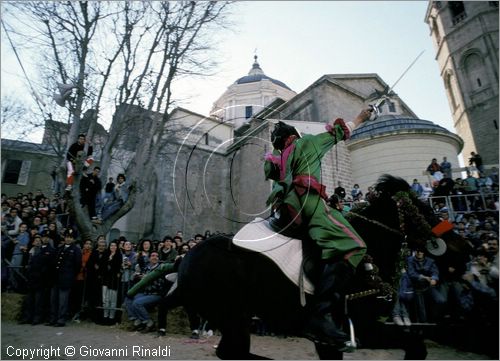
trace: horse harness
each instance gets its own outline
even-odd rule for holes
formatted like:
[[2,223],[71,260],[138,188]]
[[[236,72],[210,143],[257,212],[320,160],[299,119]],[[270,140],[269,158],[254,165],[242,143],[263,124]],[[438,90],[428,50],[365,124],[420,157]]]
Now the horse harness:
[[[422,228],[427,229],[431,236],[434,232],[434,231],[420,213],[417,208],[412,202],[408,193],[408,192],[401,191],[397,193],[392,197],[396,203],[399,221],[399,230],[390,227],[376,220],[371,219],[355,212],[349,212],[351,216],[359,218],[400,236],[404,238],[399,251],[396,263],[396,274],[393,276],[391,288],[392,286],[392,291],[384,296],[378,296],[381,298],[385,298],[388,302],[392,299],[391,295],[395,295],[397,298],[397,292],[399,289],[402,272],[406,266],[406,258],[409,254],[409,250],[407,240],[407,236],[405,228],[405,208],[416,211],[415,214],[416,218],[421,218],[422,224]],[[373,295],[381,292],[381,289],[371,289],[363,291],[345,295],[345,311],[347,315],[347,303],[348,301]]]
[[[399,288],[399,284],[403,267],[404,269],[405,258],[409,251],[407,240],[407,235],[405,231],[404,215],[402,207],[403,203],[403,198],[400,194],[397,200],[395,198],[398,212],[399,224],[399,230],[390,227],[378,221],[354,212],[350,212],[350,215],[364,220],[397,235],[405,238],[401,243],[401,247],[398,253],[397,264],[397,274],[392,278],[391,292],[379,297],[392,302],[392,297]],[[381,288],[376,289],[370,289],[345,295],[345,311],[347,315],[347,302],[356,299],[367,297],[382,292]]]
[[[404,237],[398,256],[397,261],[398,265],[396,274],[393,278],[391,288],[383,295],[377,297],[385,300],[391,303],[393,296],[398,297],[395,293],[399,288],[399,284],[401,276],[402,267],[404,267],[404,263],[405,255],[408,253],[407,236],[405,232],[404,221],[404,216],[402,208],[402,201],[396,201],[397,206],[400,230],[393,229],[382,223],[351,211],[351,215],[362,219],[393,233]],[[355,335],[354,324],[349,316],[348,307],[348,302],[354,300],[378,294],[384,291],[383,287],[379,287],[358,292],[346,294],[344,298],[344,313],[348,321],[350,340],[346,343],[350,352],[354,351],[357,347],[357,341]]]

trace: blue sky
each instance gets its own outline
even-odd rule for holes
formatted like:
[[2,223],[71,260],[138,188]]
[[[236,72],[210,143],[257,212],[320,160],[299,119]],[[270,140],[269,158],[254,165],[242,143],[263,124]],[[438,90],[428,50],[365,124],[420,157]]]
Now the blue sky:
[[[181,105],[199,113],[208,114],[214,101],[238,78],[247,74],[252,64],[255,48],[259,57],[259,63],[266,74],[284,82],[297,93],[305,89],[324,74],[361,73],[376,73],[391,86],[421,51],[425,52],[399,83],[394,90],[420,118],[430,120],[452,131],[453,124],[428,27],[424,20],[428,1],[330,1],[312,2],[290,1],[271,2],[265,1],[246,1],[235,3],[231,17],[233,24],[230,31],[217,34],[219,45],[215,55],[220,63],[212,77],[188,79],[184,80],[178,94],[183,100]],[[27,94],[25,81],[20,68],[4,36],[2,36],[2,96],[12,92]],[[28,55],[24,54],[25,67],[30,71]]]

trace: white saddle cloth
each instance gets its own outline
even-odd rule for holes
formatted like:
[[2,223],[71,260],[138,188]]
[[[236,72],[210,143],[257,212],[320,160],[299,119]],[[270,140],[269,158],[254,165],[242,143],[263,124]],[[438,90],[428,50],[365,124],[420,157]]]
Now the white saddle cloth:
[[[293,283],[299,287],[303,255],[302,250],[302,240],[284,236],[276,232],[269,226],[268,221],[261,218],[257,218],[243,227],[233,238],[233,244],[242,248],[261,253],[272,260]],[[309,294],[314,294],[314,286],[304,273],[304,291]]]

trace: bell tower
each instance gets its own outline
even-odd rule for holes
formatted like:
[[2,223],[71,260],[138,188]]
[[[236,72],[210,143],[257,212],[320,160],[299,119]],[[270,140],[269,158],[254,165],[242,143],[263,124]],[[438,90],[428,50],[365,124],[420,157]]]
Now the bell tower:
[[499,164],[499,77],[498,73],[499,63],[498,53],[499,49],[499,1],[434,1],[430,0],[424,21],[429,25],[430,32],[436,51],[436,58],[445,87],[456,131],[464,141],[463,156],[465,165],[468,165],[468,160],[472,151],[480,154],[486,166]]

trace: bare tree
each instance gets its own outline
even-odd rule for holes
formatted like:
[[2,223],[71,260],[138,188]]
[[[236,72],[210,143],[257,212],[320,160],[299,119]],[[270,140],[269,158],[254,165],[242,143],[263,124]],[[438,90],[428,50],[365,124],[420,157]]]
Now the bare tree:
[[[28,132],[32,130],[31,127],[27,128],[19,129],[15,129],[15,124],[19,122],[26,121],[28,120],[28,113],[29,111],[28,106],[17,97],[15,96],[9,95],[2,98],[1,107],[1,125],[4,130],[7,129],[17,131],[19,136],[25,136]],[[17,134],[13,133],[14,137]]]
[[[179,78],[207,73],[215,63],[209,52],[214,31],[224,26],[229,2],[166,1],[158,2],[67,2],[19,2],[5,5],[14,18],[8,25],[11,32],[22,39],[22,26],[26,27],[37,45],[46,49],[41,56],[46,60],[37,66],[46,79],[53,79],[52,86],[39,91],[48,96],[57,82],[75,88],[67,99],[67,113],[70,118],[66,149],[76,139],[81,127],[80,121],[85,110],[93,110],[93,117],[86,130],[88,139],[95,139],[95,127],[100,116],[115,107],[107,138],[102,147],[101,163],[102,179],[106,179],[107,173],[115,158],[124,156],[123,148],[127,149],[127,177],[132,180],[129,199],[118,211],[100,225],[91,222],[85,209],[77,205],[80,198],[79,187],[82,171],[82,158],[76,164],[75,185],[69,198],[70,208],[84,239],[107,233],[114,223],[129,212],[134,206],[143,207],[151,200],[153,191],[151,181],[155,176],[155,160],[175,134],[171,134],[168,124],[170,112],[175,104],[174,89]],[[137,191],[141,194],[141,204],[136,204]],[[57,112],[57,106],[51,104],[53,110]],[[31,35],[35,30],[36,36]]]

